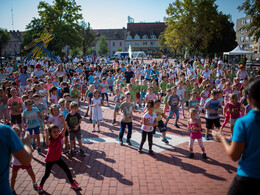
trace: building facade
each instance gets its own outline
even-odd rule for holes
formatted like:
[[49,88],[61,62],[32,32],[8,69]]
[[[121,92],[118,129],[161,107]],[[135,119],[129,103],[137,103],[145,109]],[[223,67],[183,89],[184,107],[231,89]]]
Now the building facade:
[[251,17],[249,16],[248,16],[241,18],[237,19],[236,24],[236,40],[240,47],[247,51],[251,51],[257,54],[259,54],[260,53],[259,48],[259,39],[258,41],[254,41],[254,36],[249,36],[249,34],[246,29],[240,29],[243,27],[251,23],[252,21]]
[[112,54],[116,53],[116,51],[120,50],[124,51],[125,49],[125,39],[127,30],[124,28],[122,29],[98,29],[94,30],[96,33],[97,37],[97,41],[95,46],[94,49],[96,52],[99,43],[99,39],[101,35],[105,36],[106,40],[108,44],[109,51],[108,55],[112,55]]
[[6,46],[3,48],[2,53],[3,56],[16,56],[20,54],[20,47],[22,40],[22,36],[24,32],[21,32],[17,30],[18,31],[11,30],[10,32],[9,30],[10,38],[10,39]]
[[126,46],[126,50],[128,49],[129,45],[131,45],[132,51],[144,51],[145,53],[154,52],[159,52],[160,50],[160,46],[158,43],[159,36],[161,32],[163,32],[166,27],[165,23],[158,22],[156,23],[128,23],[127,26]]

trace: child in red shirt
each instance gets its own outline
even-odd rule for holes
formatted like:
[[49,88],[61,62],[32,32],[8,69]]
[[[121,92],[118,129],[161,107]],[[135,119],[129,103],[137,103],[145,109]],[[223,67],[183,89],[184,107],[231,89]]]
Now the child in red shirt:
[[63,117],[61,117],[62,122],[64,127],[65,127],[59,134],[59,128],[57,125],[53,124],[50,125],[46,134],[46,137],[49,137],[49,139],[46,139],[46,145],[48,145],[48,151],[45,159],[46,163],[46,166],[45,173],[42,179],[38,188],[38,190],[40,194],[44,193],[43,188],[43,186],[45,182],[49,176],[53,165],[56,164],[63,169],[63,170],[66,174],[71,184],[71,188],[75,189],[76,190],[81,190],[81,188],[73,179],[70,171],[68,167],[61,157],[62,155],[62,147],[63,137],[66,131],[66,125],[65,121]]

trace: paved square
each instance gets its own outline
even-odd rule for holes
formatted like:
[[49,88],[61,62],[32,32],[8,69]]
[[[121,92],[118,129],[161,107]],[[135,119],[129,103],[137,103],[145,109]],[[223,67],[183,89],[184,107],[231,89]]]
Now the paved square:
[[[188,147],[189,133],[186,127],[186,119],[180,119],[179,124],[181,128],[179,129],[173,126],[173,120],[169,121],[167,136],[169,143],[168,145],[161,141],[161,135],[158,131],[154,136],[153,149],[156,155],[152,156],[147,153],[147,141],[144,145],[144,152],[140,155],[137,150],[141,139],[140,128],[141,113],[135,114],[133,125],[132,146],[126,145],[122,146],[117,143],[117,138],[119,133],[119,121],[114,125],[111,124],[113,113],[112,107],[103,107],[103,115],[104,119],[101,124],[101,133],[91,132],[92,128],[92,124],[88,123],[88,118],[84,118],[81,126],[84,149],[86,156],[81,158],[78,152],[71,159],[64,155],[62,157],[70,168],[74,177],[82,188],[82,191],[76,192],[70,188],[70,184],[65,174],[60,168],[55,165],[50,176],[47,180],[43,188],[47,194],[116,194],[120,195],[125,194],[150,194],[226,194],[229,186],[236,173],[237,163],[232,162],[226,155],[221,144],[212,140],[204,142],[208,159],[203,161],[200,149],[197,142],[194,145],[195,159],[188,159],[189,152]],[[30,178],[25,170],[20,170],[17,177],[15,189],[17,194],[38,194],[33,189],[32,183]],[[47,148],[42,155],[38,155],[34,150],[32,165],[38,184],[44,175],[45,165],[44,157],[47,151]],[[229,123],[224,130],[224,134],[228,137],[230,136]],[[203,128],[205,129],[205,121],[203,113],[202,116]],[[86,106],[83,102],[81,110],[85,111]]]

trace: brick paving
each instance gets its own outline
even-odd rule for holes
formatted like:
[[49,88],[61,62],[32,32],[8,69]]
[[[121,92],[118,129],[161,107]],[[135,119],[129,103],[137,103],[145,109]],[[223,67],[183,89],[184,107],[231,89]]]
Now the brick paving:
[[[152,156],[148,155],[145,151],[141,154],[138,153],[136,147],[125,146],[121,146],[116,142],[111,142],[101,141],[107,138],[117,138],[119,131],[119,121],[115,125],[111,125],[113,109],[107,108],[103,108],[103,115],[104,119],[101,124],[102,133],[91,133],[92,125],[88,122],[88,118],[84,118],[81,128],[83,138],[91,138],[89,142],[83,144],[86,156],[82,157],[77,153],[74,157],[69,158],[64,155],[62,157],[70,168],[74,177],[82,188],[82,191],[76,192],[70,188],[69,182],[62,170],[55,165],[52,170],[52,173],[45,183],[44,188],[46,194],[116,194],[132,194],[136,195],[141,194],[220,194],[226,194],[229,186],[236,173],[237,163],[232,162],[225,154],[222,145],[218,142],[212,141],[204,142],[208,158],[207,160],[202,160],[201,151],[196,141],[194,145],[195,159],[190,159],[187,157],[189,153],[188,148],[188,141],[178,145],[174,145],[174,139],[169,140],[169,144],[174,146],[164,149]],[[38,194],[33,189],[32,182],[26,171],[20,170],[17,177],[15,189],[17,194]],[[33,156],[32,166],[35,173],[37,182],[39,183],[45,171],[45,166],[44,157],[47,150],[45,150],[43,154],[39,156],[35,150]],[[174,120],[170,120],[167,134],[185,137],[190,136],[186,129],[186,119],[180,119],[180,129],[176,129],[173,125]],[[140,120],[141,114],[137,113],[134,118],[133,133],[140,131]],[[224,131],[225,136],[230,136],[228,123]],[[166,144],[162,142],[155,142],[156,147],[162,147]],[[99,143],[90,141],[96,138],[101,138]],[[206,128],[204,122],[202,127]],[[133,140],[139,143],[140,140]],[[84,112],[84,103],[82,109]],[[203,122],[206,120],[202,117]]]

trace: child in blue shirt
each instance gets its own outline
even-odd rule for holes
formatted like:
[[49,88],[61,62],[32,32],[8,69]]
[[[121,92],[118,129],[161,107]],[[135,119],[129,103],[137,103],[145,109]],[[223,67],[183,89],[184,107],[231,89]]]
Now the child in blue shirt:
[[[40,146],[40,135],[39,137],[40,131],[40,120],[39,122],[40,115],[40,111],[35,107],[31,107],[33,106],[33,102],[31,99],[27,99],[25,102],[25,104],[26,110],[24,110],[22,115],[25,128],[29,132],[31,136],[33,135],[35,140],[36,137],[37,143],[37,150],[39,154],[41,153]],[[34,131],[34,136],[33,134]]]

